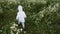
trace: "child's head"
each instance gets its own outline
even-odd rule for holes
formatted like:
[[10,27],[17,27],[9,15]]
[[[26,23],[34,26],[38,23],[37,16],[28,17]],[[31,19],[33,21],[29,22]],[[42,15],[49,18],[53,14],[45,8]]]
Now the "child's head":
[[18,8],[19,11],[23,11],[21,10],[23,9],[21,5],[19,5]]

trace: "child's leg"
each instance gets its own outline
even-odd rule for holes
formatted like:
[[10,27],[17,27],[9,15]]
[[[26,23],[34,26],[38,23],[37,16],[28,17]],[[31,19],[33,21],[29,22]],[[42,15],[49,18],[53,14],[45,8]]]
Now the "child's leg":
[[25,28],[25,25],[23,21],[22,23],[22,27]]
[[18,28],[22,27],[20,26],[21,24],[19,20],[18,23]]
[[26,30],[24,22],[22,24],[24,33],[26,33]]

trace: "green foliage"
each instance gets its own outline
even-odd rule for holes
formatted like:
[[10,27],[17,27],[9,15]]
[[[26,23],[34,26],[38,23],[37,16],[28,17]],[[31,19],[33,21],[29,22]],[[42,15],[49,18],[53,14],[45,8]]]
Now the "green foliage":
[[0,0],[0,29],[3,31],[2,34],[10,34],[10,26],[13,24],[10,24],[16,21],[15,19],[17,11],[18,12],[17,8],[20,3],[23,7],[23,9],[27,15],[26,24],[25,22],[26,26],[27,32],[26,34],[60,34],[60,28],[59,30],[60,26],[59,28],[60,24],[60,13],[59,6],[60,8],[59,3],[60,5],[59,0],[16,0],[18,1],[14,0]]

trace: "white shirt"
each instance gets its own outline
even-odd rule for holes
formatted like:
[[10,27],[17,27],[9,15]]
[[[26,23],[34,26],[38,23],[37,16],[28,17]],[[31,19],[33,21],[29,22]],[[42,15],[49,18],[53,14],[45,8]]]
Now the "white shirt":
[[26,15],[24,11],[22,10],[22,6],[18,6],[18,8],[19,12],[17,13],[16,20],[18,20],[20,22],[25,22]]

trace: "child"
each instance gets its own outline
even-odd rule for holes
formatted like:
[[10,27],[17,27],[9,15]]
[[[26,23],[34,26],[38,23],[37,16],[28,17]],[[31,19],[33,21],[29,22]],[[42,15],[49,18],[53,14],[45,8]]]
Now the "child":
[[25,26],[25,23],[24,25],[25,21],[26,15],[24,11],[23,10],[22,6],[20,4],[18,7],[18,12],[16,18],[16,19],[18,22],[19,25],[21,23],[24,30]]

